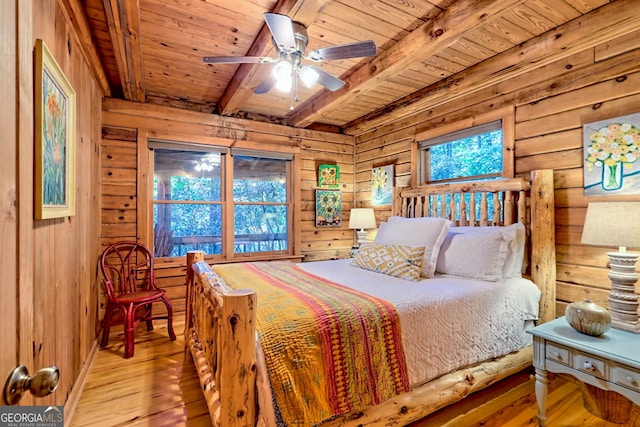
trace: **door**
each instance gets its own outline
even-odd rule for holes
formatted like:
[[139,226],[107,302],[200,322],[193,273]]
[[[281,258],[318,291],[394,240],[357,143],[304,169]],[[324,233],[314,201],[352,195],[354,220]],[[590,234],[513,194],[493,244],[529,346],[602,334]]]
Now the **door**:
[[17,30],[16,25],[18,1],[1,1],[0,6],[0,57],[4,59],[0,63],[0,95],[0,127],[3,131],[0,140],[0,151],[2,155],[0,170],[0,339],[2,346],[0,353],[0,384],[3,390],[5,381],[11,371],[18,363],[18,302],[17,245],[18,241],[17,172],[18,157],[17,152],[18,143],[17,120],[17,103],[7,101],[16,99]]

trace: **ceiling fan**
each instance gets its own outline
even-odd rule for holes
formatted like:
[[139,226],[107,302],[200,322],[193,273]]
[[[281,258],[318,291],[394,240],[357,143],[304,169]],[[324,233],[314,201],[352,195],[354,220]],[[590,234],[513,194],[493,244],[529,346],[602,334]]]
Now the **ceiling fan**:
[[293,109],[293,100],[298,101],[297,92],[298,77],[308,88],[318,83],[332,91],[340,89],[345,83],[340,79],[314,65],[303,65],[302,60],[305,59],[317,62],[350,58],[372,56],[376,54],[376,44],[371,40],[327,47],[313,50],[305,56],[308,40],[307,28],[302,24],[292,20],[288,16],[275,13],[265,13],[264,18],[272,36],[272,41],[278,53],[278,58],[250,56],[239,57],[217,56],[203,56],[203,62],[210,64],[239,64],[244,63],[267,64],[273,63],[272,73],[269,78],[260,83],[254,91],[255,95],[268,93],[273,87],[292,93],[291,109]]

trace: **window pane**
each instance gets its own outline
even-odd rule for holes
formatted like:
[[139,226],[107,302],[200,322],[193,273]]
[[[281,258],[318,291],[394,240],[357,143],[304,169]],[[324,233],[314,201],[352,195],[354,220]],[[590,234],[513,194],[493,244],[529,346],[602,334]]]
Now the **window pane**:
[[235,202],[262,202],[283,203],[287,202],[286,180],[287,164],[287,160],[260,158],[234,155],[234,176],[233,189]]
[[222,206],[218,204],[213,205],[205,204],[154,204],[154,215],[155,223],[154,236],[155,256],[159,257],[166,256],[184,256],[188,250],[201,250],[208,254],[220,254],[222,250],[221,240],[222,232]]
[[154,200],[221,201],[221,182],[220,177],[221,171],[220,162],[222,157],[219,153],[154,149]]
[[272,251],[279,251],[288,250],[288,221],[287,206],[277,205],[257,205],[235,204],[234,236],[234,247],[236,253]]
[[498,173],[502,173],[502,130],[496,130],[485,133],[434,146],[429,149],[430,155],[430,180],[433,181]]

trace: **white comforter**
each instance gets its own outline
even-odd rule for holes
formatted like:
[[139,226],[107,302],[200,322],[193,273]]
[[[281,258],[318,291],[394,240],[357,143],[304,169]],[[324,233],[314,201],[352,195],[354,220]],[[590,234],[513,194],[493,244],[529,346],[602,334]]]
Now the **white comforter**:
[[500,282],[487,282],[453,276],[441,275],[415,283],[351,266],[351,259],[340,260],[311,262],[298,264],[304,269],[333,281],[386,300],[395,306],[399,314],[402,329],[403,343],[411,385],[416,386],[458,368],[513,352],[529,344],[531,339],[525,331],[530,320],[537,317],[540,291],[531,281],[524,279],[510,279]]

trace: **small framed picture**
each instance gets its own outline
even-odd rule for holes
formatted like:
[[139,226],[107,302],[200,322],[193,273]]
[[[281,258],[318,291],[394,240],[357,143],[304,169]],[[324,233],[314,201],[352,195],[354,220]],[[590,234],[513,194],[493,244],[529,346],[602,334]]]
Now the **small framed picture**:
[[390,164],[373,168],[371,178],[371,204],[375,206],[387,205],[391,205],[394,179],[394,165]]
[[316,218],[315,223],[316,227],[340,227],[342,223],[341,191],[337,190],[316,190]]
[[319,167],[318,176],[318,183],[319,187],[326,188],[339,188],[340,174],[340,170],[338,165],[321,164]]

